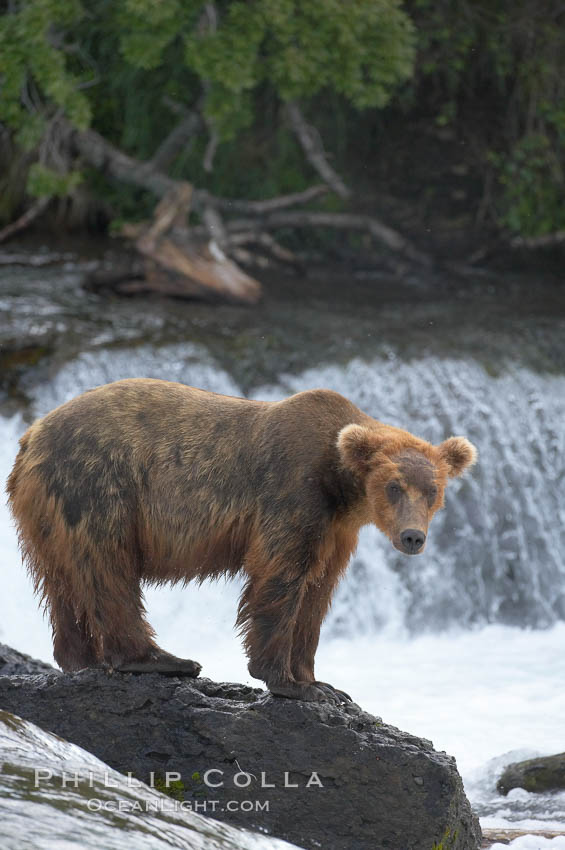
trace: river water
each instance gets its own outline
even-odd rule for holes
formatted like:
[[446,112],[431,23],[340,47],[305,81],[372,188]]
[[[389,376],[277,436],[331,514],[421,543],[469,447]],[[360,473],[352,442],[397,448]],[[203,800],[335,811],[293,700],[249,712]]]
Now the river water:
[[[0,269],[0,343],[12,348],[0,403],[0,475],[6,478],[16,453],[17,439],[30,420],[90,387],[131,375],[166,378],[229,394],[274,400],[306,388],[327,387],[343,393],[371,415],[437,443],[451,434],[465,434],[478,446],[481,461],[470,475],[449,485],[446,509],[435,518],[424,555],[405,559],[374,529],[366,528],[324,628],[318,659],[318,675],[349,691],[360,704],[389,722],[424,736],[456,756],[469,795],[485,825],[565,827],[565,794],[534,796],[518,791],[499,799],[493,785],[503,765],[522,757],[565,749],[565,559],[562,540],[565,523],[565,293],[557,280],[514,274],[461,280],[443,271],[424,280],[407,275],[399,281],[361,271],[349,276],[318,272],[307,278],[272,277],[261,305],[252,309],[149,299],[102,298],[82,292],[80,280],[93,261],[93,246],[73,246],[64,263],[38,268],[11,266]],[[147,590],[149,617],[164,648],[198,659],[212,678],[248,681],[243,654],[232,629],[239,586],[221,582],[200,588]],[[3,504],[0,510],[0,556],[9,591],[0,598],[0,640],[46,660],[52,660],[50,639],[19,561],[14,530]]]
[[0,847],[4,850],[128,850],[260,850],[292,850],[293,845],[209,819],[181,807],[178,803],[130,777],[125,777],[82,749],[42,730],[33,724],[0,710],[0,751],[2,755],[2,770],[0,774]]

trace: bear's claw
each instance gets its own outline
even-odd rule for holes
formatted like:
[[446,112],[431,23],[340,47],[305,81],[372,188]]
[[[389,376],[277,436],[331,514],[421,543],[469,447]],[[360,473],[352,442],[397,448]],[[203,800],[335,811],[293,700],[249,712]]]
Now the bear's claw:
[[319,681],[315,681],[315,685],[327,689],[331,692],[339,697],[339,702],[353,702],[352,697],[344,691],[340,690],[329,684],[325,682]]
[[351,698],[345,693],[324,682],[316,681],[312,682],[287,682],[270,685],[269,689],[273,695],[283,697],[307,701],[318,702],[330,702],[336,704],[340,704],[347,701],[351,701]]

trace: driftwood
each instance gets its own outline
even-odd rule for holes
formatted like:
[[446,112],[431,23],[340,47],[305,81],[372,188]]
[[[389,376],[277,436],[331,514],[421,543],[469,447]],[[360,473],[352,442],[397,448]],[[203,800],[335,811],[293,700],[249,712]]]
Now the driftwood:
[[205,201],[211,206],[226,212],[239,213],[256,216],[261,216],[289,207],[308,203],[328,193],[329,189],[327,185],[315,185],[301,192],[293,193],[259,201],[248,201],[223,198],[211,195],[201,190],[196,192],[198,201]]
[[126,284],[121,291],[128,292],[148,290],[179,297],[216,297],[253,304],[259,299],[261,290],[258,282],[246,274],[225,255],[220,245],[222,237],[198,243],[193,240],[187,221],[193,191],[190,183],[178,183],[156,206],[153,222],[124,230],[125,234],[135,238],[135,247],[146,260],[144,282]]
[[[126,293],[156,291],[162,294],[183,297],[211,297],[251,304],[256,303],[260,296],[260,284],[248,275],[225,255],[218,232],[210,234],[211,238],[197,241],[192,237],[188,224],[188,213],[192,204],[205,213],[208,205],[206,195],[199,197],[190,183],[172,179],[155,167],[155,159],[145,162],[140,162],[118,150],[95,131],[74,132],[73,139],[79,153],[94,166],[116,178],[149,189],[162,199],[155,209],[153,223],[124,227],[122,234],[134,239],[135,246],[146,260],[144,280],[123,281],[117,290]],[[184,127],[193,124],[189,116],[182,121]],[[168,148],[163,142],[160,153]],[[183,135],[177,133],[177,141]]]
[[508,250],[528,252],[556,248],[562,248],[565,244],[565,229],[536,237],[526,237],[518,236],[510,237],[506,235],[500,236],[493,241],[479,247],[463,262],[472,272],[475,264],[489,260],[499,252]]
[[527,830],[505,829],[496,829],[482,828],[482,842],[481,846],[482,850],[487,850],[495,843],[509,844],[514,840],[522,836],[532,835],[551,839],[560,836],[565,836],[565,831],[543,830]]

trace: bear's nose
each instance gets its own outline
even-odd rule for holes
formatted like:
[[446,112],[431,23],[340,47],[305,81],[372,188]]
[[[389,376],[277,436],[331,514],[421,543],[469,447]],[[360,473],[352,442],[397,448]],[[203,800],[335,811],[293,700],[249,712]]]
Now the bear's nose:
[[423,532],[418,530],[409,528],[403,531],[400,536],[401,542],[404,549],[408,554],[415,554],[421,549],[425,542],[426,536]]

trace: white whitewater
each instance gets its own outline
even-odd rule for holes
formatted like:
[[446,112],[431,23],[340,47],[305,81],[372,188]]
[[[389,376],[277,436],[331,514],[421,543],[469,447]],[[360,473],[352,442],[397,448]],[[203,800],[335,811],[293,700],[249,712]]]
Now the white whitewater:
[[127,778],[82,749],[4,711],[0,711],[0,745],[3,763],[0,775],[0,820],[2,827],[0,846],[12,850],[129,850],[217,850],[292,850],[294,845],[206,818],[181,806],[170,798],[132,778]]

